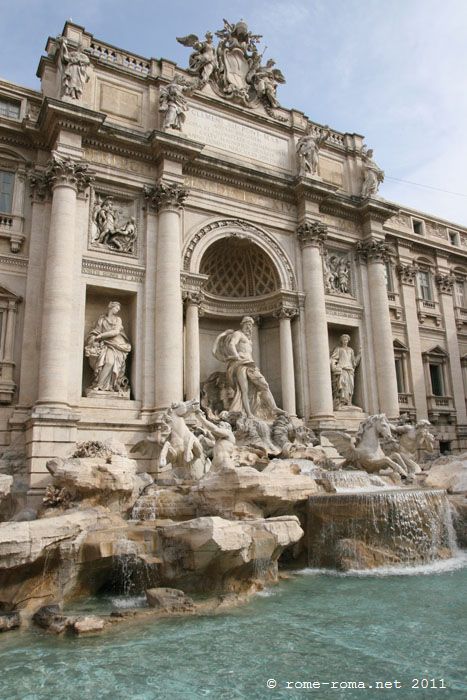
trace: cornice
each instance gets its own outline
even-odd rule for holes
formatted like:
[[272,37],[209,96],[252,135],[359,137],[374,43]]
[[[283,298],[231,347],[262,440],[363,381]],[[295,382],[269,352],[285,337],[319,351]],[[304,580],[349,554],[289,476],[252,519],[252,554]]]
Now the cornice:
[[321,203],[320,208],[321,212],[353,220],[360,223],[368,221],[374,221],[384,224],[389,218],[398,214],[399,208],[387,201],[379,198],[375,198],[363,199],[359,197],[338,192],[331,194]]
[[64,129],[85,135],[91,133],[96,133],[102,126],[106,118],[106,114],[94,111],[77,105],[47,97],[44,100],[37,121],[37,129],[39,134],[45,141],[50,149],[53,146],[60,130]]
[[145,274],[145,268],[141,266],[131,265],[127,265],[120,263],[115,263],[94,258],[83,257],[82,262],[82,273],[95,276],[107,277],[131,281],[140,282],[144,280]]
[[320,179],[309,177],[295,177],[291,188],[295,196],[297,203],[304,200],[316,202],[320,204],[337,191],[337,186],[327,183]]

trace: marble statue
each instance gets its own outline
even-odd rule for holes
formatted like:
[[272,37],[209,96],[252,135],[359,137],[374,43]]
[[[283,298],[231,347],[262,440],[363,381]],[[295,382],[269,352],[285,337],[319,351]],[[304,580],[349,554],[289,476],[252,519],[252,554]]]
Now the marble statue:
[[401,420],[399,425],[391,426],[392,435],[397,442],[397,446],[394,446],[390,452],[390,458],[397,462],[410,474],[416,474],[422,471],[416,460],[418,451],[421,450],[430,453],[434,452],[436,444],[436,439],[430,430],[431,424],[428,420],[423,419],[414,424]]
[[313,133],[313,127],[310,125],[304,135],[297,141],[296,151],[298,163],[298,173],[300,177],[304,177],[308,174],[313,176],[318,174],[318,167],[319,161],[318,157],[321,147],[329,137],[330,131],[327,126],[323,127],[319,135]]
[[93,241],[94,244],[102,245],[112,251],[127,253],[133,253],[137,234],[136,222],[134,217],[130,217],[126,222],[121,225],[118,222],[118,217],[112,197],[108,196],[101,199],[97,197],[92,216],[92,219],[95,225],[96,230],[96,234]]
[[252,330],[255,322],[251,317],[245,316],[241,321],[240,330],[226,330],[217,337],[213,349],[213,354],[219,361],[227,364],[226,376],[228,384],[235,392],[228,408],[229,412],[238,412],[244,414],[249,418],[259,418],[263,420],[273,420],[280,411],[276,404],[266,380],[253,360],[252,351]]
[[361,195],[364,199],[373,196],[378,192],[379,186],[384,181],[384,171],[377,165],[373,159],[373,149],[368,149],[365,145],[362,150],[363,166],[363,170],[364,176]]
[[275,67],[275,60],[269,59],[265,65],[261,65],[263,53],[259,53],[257,46],[262,37],[251,33],[245,21],[241,20],[236,23],[231,23],[224,19],[224,27],[216,32],[216,36],[219,40],[217,47],[213,46],[213,36],[210,31],[205,34],[205,41],[201,41],[195,33],[176,39],[183,45],[194,49],[190,56],[188,72],[198,77],[197,87],[201,88],[209,82],[215,90],[225,98],[238,102],[245,106],[252,106],[261,103],[268,114],[282,121],[282,117],[272,111],[280,105],[276,96],[276,85],[286,83],[281,71]]
[[217,66],[217,61],[216,50],[213,44],[213,35],[210,31],[205,34],[205,41],[200,41],[197,35],[193,34],[183,37],[177,37],[177,41],[183,45],[194,49],[189,58],[189,65],[188,72],[198,76],[199,80],[199,89],[208,83],[211,76],[214,70]]
[[382,470],[388,470],[384,473],[396,474],[405,479],[410,480],[407,469],[385,454],[381,443],[385,440],[390,440],[392,436],[392,431],[390,423],[384,414],[378,414],[367,417],[360,425],[354,439],[348,434],[338,431],[323,431],[321,435],[327,438],[345,460],[343,467],[350,466],[357,469],[363,469],[370,473],[376,473]]
[[150,460],[150,466],[145,469],[155,480],[162,472],[171,470],[171,462],[177,458],[177,454],[172,446],[170,441],[171,427],[169,419],[166,412],[161,412],[154,417],[152,424],[153,428],[153,432],[131,447],[130,453],[138,453]]
[[355,370],[359,365],[361,357],[359,352],[356,356],[353,350],[349,345],[350,337],[347,333],[340,336],[340,343],[332,350],[330,358],[334,409],[351,406],[354,392],[354,380]]
[[184,117],[189,108],[185,95],[193,90],[193,86],[186,83],[181,76],[175,76],[172,82],[160,90],[160,102],[159,111],[164,114],[162,129],[170,129],[181,130],[186,117]]
[[123,324],[119,314],[121,307],[119,302],[113,301],[108,304],[107,313],[100,316],[96,324],[88,335],[85,345],[85,354],[94,373],[92,384],[87,393],[101,392],[129,398],[130,392],[129,381],[125,374],[127,357],[132,348],[127,336],[123,328]]
[[69,49],[67,39],[63,36],[58,39],[59,47],[59,59],[62,71],[62,97],[77,101],[81,98],[85,83],[89,81],[90,77],[89,73],[90,59],[80,46],[76,49]]
[[[201,424],[214,439],[214,444],[212,450],[212,458],[210,470],[213,472],[225,469],[231,469],[238,466],[238,462],[235,458],[235,446],[236,440],[230,424],[227,420],[222,420],[217,423],[208,420],[202,411],[199,407],[196,412],[196,416]],[[221,417],[228,417],[225,414]]]

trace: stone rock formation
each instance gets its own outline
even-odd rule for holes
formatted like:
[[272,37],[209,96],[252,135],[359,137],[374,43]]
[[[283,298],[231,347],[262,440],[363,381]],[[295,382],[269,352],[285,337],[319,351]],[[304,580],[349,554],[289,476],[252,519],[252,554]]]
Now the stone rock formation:
[[193,612],[195,608],[193,600],[185,595],[183,591],[177,589],[160,587],[146,590],[146,596],[148,604],[150,607],[159,609],[168,612]]
[[442,457],[432,463],[425,481],[425,485],[434,488],[441,488],[445,489],[450,493],[454,494],[467,492],[467,453],[450,457]]

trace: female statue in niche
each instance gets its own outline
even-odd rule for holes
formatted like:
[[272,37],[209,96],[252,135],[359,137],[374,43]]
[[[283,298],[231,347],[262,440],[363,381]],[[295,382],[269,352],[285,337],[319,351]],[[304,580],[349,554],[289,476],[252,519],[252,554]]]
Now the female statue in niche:
[[128,397],[130,393],[129,381],[125,374],[127,356],[132,349],[128,338],[123,328],[123,324],[119,314],[121,307],[119,302],[113,301],[108,304],[107,313],[100,316],[94,328],[90,331],[85,344],[85,354],[94,373],[93,382],[86,393],[106,392]]
[[340,336],[340,344],[333,349],[330,360],[331,368],[333,397],[334,409],[339,409],[343,407],[351,407],[354,391],[354,380],[355,370],[359,364],[361,356],[359,352],[356,356],[353,350],[349,345],[350,337],[347,333]]

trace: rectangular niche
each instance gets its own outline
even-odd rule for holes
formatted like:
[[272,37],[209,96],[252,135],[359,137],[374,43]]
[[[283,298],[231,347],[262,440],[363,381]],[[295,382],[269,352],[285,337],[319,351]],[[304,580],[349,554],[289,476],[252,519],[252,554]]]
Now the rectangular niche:
[[[361,340],[360,333],[358,328],[341,325],[328,325],[328,331],[330,354],[339,344],[340,338],[344,333],[350,336],[349,346],[353,349],[355,356],[361,351]],[[352,404],[365,410],[364,401],[363,380],[362,376],[363,368],[362,362],[364,359],[362,356],[360,363],[355,371],[354,379],[355,383],[353,399]]]
[[[101,398],[108,400],[114,399],[118,401],[137,398],[134,393],[136,382],[135,353],[137,296],[135,292],[93,286],[89,285],[86,290],[84,337],[85,346],[92,346],[92,343],[87,342],[93,330],[105,330],[106,321],[99,323],[99,319],[107,314],[109,302],[119,302],[120,310],[117,314],[122,322],[123,330],[131,346],[131,350],[125,357],[125,375],[129,382],[129,386],[125,391],[123,387],[118,390],[110,390],[94,391],[87,393],[93,382],[94,372],[85,351],[83,349],[83,371],[82,396],[91,400]],[[107,387],[108,367],[114,351],[113,347],[106,344],[103,339],[102,356],[97,347],[93,359],[97,358],[97,364],[107,361],[107,368],[101,376]],[[118,361],[121,357],[125,344],[124,337],[118,337],[116,343],[118,352],[114,353]]]
[[97,186],[91,193],[89,212],[88,241],[88,249],[102,252],[112,255],[116,255],[133,258],[137,258],[140,246],[141,222],[139,200],[129,194],[113,188]]

